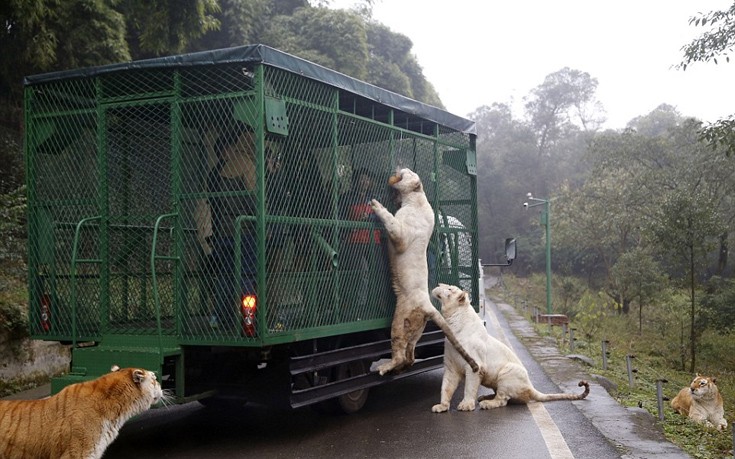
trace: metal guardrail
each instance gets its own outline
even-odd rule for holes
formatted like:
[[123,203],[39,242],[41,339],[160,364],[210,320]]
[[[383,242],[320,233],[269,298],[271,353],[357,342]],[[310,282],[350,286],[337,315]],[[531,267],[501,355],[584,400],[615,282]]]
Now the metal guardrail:
[[151,250],[151,259],[150,257],[152,290],[154,297],[155,308],[160,360],[162,365],[164,357],[163,344],[163,337],[161,319],[161,312],[160,297],[158,289],[156,270],[156,260],[168,260],[178,262],[180,261],[179,257],[167,255],[157,255],[158,232],[162,221],[169,218],[179,218],[179,213],[171,213],[161,215],[157,218],[154,227]]

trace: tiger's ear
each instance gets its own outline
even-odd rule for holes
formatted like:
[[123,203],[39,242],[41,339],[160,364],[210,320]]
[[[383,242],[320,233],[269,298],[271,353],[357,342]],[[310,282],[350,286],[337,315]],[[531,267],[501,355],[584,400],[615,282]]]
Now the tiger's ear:
[[463,291],[459,301],[461,303],[459,304],[464,304],[468,302],[469,301],[468,294],[468,293]]
[[710,378],[711,383],[716,384],[716,380],[717,381],[715,377],[711,377],[713,378]]
[[116,364],[112,366],[110,371],[113,372],[119,371],[120,369],[120,367]]
[[139,369],[135,369],[133,372],[133,380],[136,384],[140,384],[145,378],[145,373],[144,371]]

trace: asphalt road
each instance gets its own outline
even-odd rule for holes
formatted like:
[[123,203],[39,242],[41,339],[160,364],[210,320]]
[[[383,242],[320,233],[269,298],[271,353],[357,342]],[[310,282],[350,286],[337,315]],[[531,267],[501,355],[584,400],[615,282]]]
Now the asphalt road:
[[[594,403],[594,392],[588,400],[572,402],[560,401],[531,406],[517,405],[489,411],[457,412],[455,408],[463,390],[458,389],[450,413],[431,413],[432,404],[438,402],[442,371],[437,370],[372,389],[366,406],[359,412],[349,416],[321,414],[309,408],[290,411],[252,405],[225,411],[203,407],[196,403],[151,411],[129,422],[105,455],[105,459],[124,458],[238,458],[247,457],[270,458],[448,458],[590,458],[601,459],[621,457],[622,450],[614,446],[580,411],[575,405]],[[506,336],[528,368],[535,387],[544,392],[556,392],[560,390],[544,373],[539,365],[511,334],[502,315],[497,322],[488,314],[488,330],[495,335]],[[593,391],[602,391],[598,385]]]

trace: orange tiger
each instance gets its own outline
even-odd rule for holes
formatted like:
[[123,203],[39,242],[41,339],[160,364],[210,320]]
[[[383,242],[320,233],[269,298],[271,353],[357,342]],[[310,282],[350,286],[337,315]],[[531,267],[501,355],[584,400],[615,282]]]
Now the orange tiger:
[[117,437],[120,429],[128,419],[147,410],[154,404],[166,398],[154,373],[146,370],[133,368],[120,369],[114,365],[112,372],[93,380],[68,386],[55,395],[39,400],[22,400],[0,401],[0,459],[100,459],[106,449]]
[[679,392],[671,401],[672,408],[679,413],[697,422],[703,423],[709,427],[715,427],[719,430],[725,430],[728,424],[724,416],[724,406],[723,399],[716,384],[716,378],[701,375],[697,372],[689,387],[682,388]]

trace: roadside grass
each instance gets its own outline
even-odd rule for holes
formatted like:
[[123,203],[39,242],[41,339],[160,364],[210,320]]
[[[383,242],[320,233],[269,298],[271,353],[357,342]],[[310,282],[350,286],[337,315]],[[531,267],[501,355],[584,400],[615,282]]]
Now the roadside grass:
[[[622,406],[643,408],[651,413],[669,440],[696,459],[709,459],[733,457],[733,437],[732,423],[735,410],[735,338],[733,334],[723,335],[708,331],[703,334],[697,346],[696,372],[716,378],[718,388],[724,398],[726,418],[730,426],[723,432],[692,422],[672,410],[670,402],[680,389],[689,385],[694,375],[688,371],[689,363],[688,353],[682,357],[682,319],[670,316],[671,310],[658,311],[661,316],[644,321],[640,330],[638,316],[631,311],[628,315],[587,312],[593,319],[578,314],[569,325],[575,329],[575,353],[585,354],[596,362],[591,371],[603,376],[617,385],[610,393]],[[490,290],[490,295],[513,306],[530,320],[535,306],[545,311],[545,281],[543,276],[520,278],[503,275],[503,288]],[[570,353],[569,336],[564,336],[562,327],[538,324],[534,327],[541,336],[553,336],[562,352]],[[663,380],[663,421],[658,421],[657,380]],[[602,340],[607,340],[607,369],[603,371]],[[626,359],[628,355],[634,356],[631,360],[633,386],[629,384]]]

